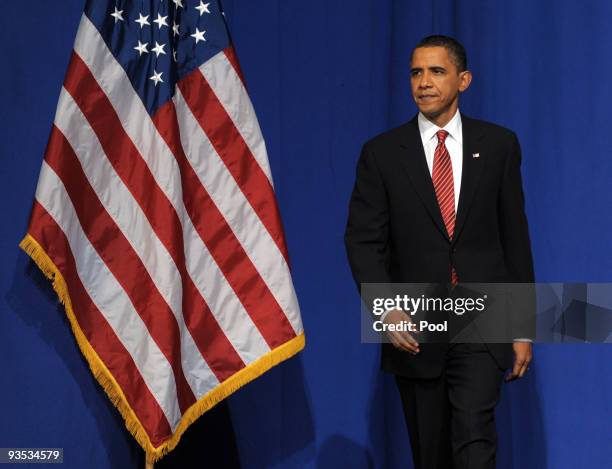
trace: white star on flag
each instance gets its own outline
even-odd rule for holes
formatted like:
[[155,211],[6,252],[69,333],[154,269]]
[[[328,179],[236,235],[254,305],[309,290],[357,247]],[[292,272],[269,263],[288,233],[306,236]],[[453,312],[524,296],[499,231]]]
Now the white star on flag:
[[200,0],[199,6],[195,7],[195,9],[199,11],[200,15],[201,17],[203,13],[207,13],[210,14],[209,7],[210,3],[207,3],[205,4]]
[[159,73],[154,70],[153,72],[153,76],[149,77],[150,80],[154,81],[156,87],[160,82],[162,83],[164,82],[161,76],[163,73],[164,72],[159,72]]
[[157,19],[153,21],[153,22],[158,24],[158,28],[161,29],[163,25],[164,26],[168,27],[168,25],[166,21],[166,18],[169,16],[164,16],[162,17],[158,12]]
[[140,56],[144,53],[148,53],[147,47],[148,43],[141,43],[139,39],[138,41],[138,46],[135,46],[134,49],[138,51]]
[[116,6],[114,10],[114,13],[111,13],[111,16],[114,17],[116,25],[117,21],[124,21],[124,19],[122,15],[124,10],[118,10]]
[[179,24],[173,22],[172,31],[173,29],[173,35],[175,35],[175,36],[180,34],[179,31]]
[[150,23],[148,21],[149,15],[145,16],[143,16],[140,12],[139,14],[139,19],[135,20],[134,21],[139,24],[140,24],[141,30],[145,25],[149,25],[150,27]]
[[175,4],[177,8],[184,8],[184,6],[182,2],[182,0],[173,0],[173,1]]
[[156,40],[155,42],[156,46],[150,50],[153,52],[155,52],[157,58],[160,54],[164,54],[165,56],[166,52],[165,53],[164,48],[166,44],[162,44],[160,45]]
[[194,38],[196,42],[196,44],[200,41],[204,41],[205,43],[206,39],[205,40],[204,35],[206,31],[198,31],[200,30],[196,27],[195,33],[190,35],[190,36]]

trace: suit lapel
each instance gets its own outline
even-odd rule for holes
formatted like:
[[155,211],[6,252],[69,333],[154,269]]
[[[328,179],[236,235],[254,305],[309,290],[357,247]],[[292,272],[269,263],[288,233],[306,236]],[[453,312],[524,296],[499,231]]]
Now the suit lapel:
[[400,161],[406,170],[412,184],[435,224],[444,236],[450,241],[442,217],[435,193],[431,176],[427,164],[424,150],[418,127],[418,121],[416,116],[406,126],[406,131],[400,144],[404,150],[400,156]]
[[[482,135],[479,131],[478,127],[473,120],[461,114],[463,139],[463,164],[459,203],[453,239],[453,244],[457,240],[465,223],[472,201],[485,166],[487,156],[479,146]],[[476,153],[479,157],[473,157]]]

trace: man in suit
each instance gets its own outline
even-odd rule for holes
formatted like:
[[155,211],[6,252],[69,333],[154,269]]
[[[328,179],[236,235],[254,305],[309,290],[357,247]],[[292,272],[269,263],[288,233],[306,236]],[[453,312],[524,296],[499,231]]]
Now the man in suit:
[[[428,36],[413,49],[410,74],[412,95],[420,112],[410,122],[376,137],[364,145],[358,164],[356,181],[350,204],[345,240],[350,265],[357,283],[429,282],[455,285],[459,282],[533,282],[533,269],[520,170],[521,153],[516,135],[503,127],[469,118],[458,110],[459,94],[469,87],[472,76],[468,70],[465,49],[455,39],[444,36]],[[417,337],[407,332],[387,332],[389,342],[382,345],[382,369],[395,374],[409,432],[415,468],[420,469],[494,469],[497,443],[494,414],[505,370],[512,368],[506,380],[523,377],[532,358],[532,329],[516,329],[508,343],[418,344]],[[385,325],[410,319],[401,309],[384,312]]]

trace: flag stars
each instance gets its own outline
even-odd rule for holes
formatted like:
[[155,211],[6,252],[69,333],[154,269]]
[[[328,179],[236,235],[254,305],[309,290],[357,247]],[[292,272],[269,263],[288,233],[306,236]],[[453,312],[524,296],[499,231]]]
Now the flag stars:
[[173,2],[176,6],[176,8],[184,8],[183,1],[184,0],[173,0]]
[[196,27],[195,33],[190,35],[190,36],[194,38],[196,42],[196,44],[201,41],[206,41],[205,37],[204,39],[204,33],[205,35],[206,31],[198,31],[200,30]]
[[153,81],[154,82],[154,86],[157,86],[160,82],[163,83],[164,83],[163,79],[161,77],[163,73],[164,72],[156,72],[154,69],[153,74],[149,79]]
[[124,10],[118,10],[116,6],[114,9],[114,11],[110,16],[114,17],[114,20],[115,24],[119,21],[124,21],[124,19],[122,15]]
[[180,34],[179,31],[179,24],[173,22],[172,31],[173,29],[173,35],[176,36]]
[[149,16],[150,15],[144,16],[140,13],[139,14],[139,19],[135,20],[134,21],[139,24],[141,29],[146,25],[150,26],[150,24],[148,20]]
[[162,44],[160,45],[156,40],[155,43],[155,47],[150,50],[153,52],[155,52],[157,58],[161,54],[166,55],[166,51],[165,53],[164,48],[166,45],[167,44]]
[[208,3],[204,4],[202,0],[200,0],[199,6],[195,7],[195,9],[199,11],[199,15],[202,16],[203,13],[207,13],[210,14],[209,7],[210,3]]
[[158,24],[158,28],[161,29],[163,25],[164,26],[168,27],[166,20],[169,17],[167,16],[163,16],[163,18],[159,12],[157,15],[157,19],[153,21],[154,23]]
[[141,43],[139,39],[138,41],[138,45],[133,48],[138,51],[140,56],[144,53],[148,53],[147,47],[148,43]]

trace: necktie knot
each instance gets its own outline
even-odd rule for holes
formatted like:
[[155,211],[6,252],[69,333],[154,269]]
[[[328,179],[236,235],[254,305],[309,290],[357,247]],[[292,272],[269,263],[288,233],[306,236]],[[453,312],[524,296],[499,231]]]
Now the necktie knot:
[[436,132],[436,134],[438,139],[438,143],[440,144],[444,144],[446,137],[450,134],[445,130],[440,130]]

